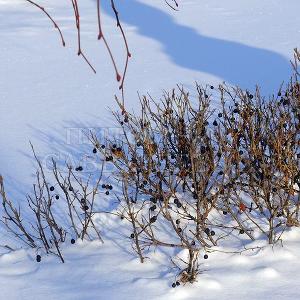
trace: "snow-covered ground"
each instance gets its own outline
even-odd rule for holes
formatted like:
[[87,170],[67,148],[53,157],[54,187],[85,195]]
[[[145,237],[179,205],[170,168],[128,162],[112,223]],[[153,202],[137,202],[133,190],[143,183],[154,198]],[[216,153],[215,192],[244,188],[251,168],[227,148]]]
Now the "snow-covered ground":
[[[54,155],[59,157],[69,153],[79,160],[82,140],[70,142],[69,133],[79,127],[110,127],[115,125],[108,108],[115,108],[114,95],[119,93],[110,61],[102,43],[97,41],[97,20],[95,10],[96,0],[79,1],[81,10],[83,42],[84,51],[98,71],[96,76],[76,53],[76,33],[72,16],[71,1],[41,0],[60,24],[67,42],[66,48],[61,47],[59,37],[45,16],[39,11],[22,0],[0,0],[0,66],[0,172],[8,183],[7,188],[10,195],[22,201],[22,194],[30,189],[34,171],[29,144],[30,139],[42,159]],[[174,12],[161,0],[117,0],[118,5],[132,54],[126,82],[126,101],[128,109],[137,109],[138,100],[137,93],[149,93],[156,97],[179,83],[191,89],[195,81],[201,84],[215,84],[224,81],[231,85],[238,85],[253,90],[256,84],[263,86],[263,94],[272,94],[282,82],[288,80],[291,70],[289,61],[292,57],[294,47],[300,47],[300,0],[223,0],[180,0],[180,12]],[[3,248],[0,258],[1,299],[128,299],[266,299],[300,299],[299,279],[300,275],[300,230],[288,231],[285,247],[268,248],[258,253],[233,254],[215,253],[202,265],[203,273],[195,285],[170,289],[174,274],[164,253],[157,250],[150,262],[140,265],[132,253],[127,232],[120,232],[120,222],[113,217],[103,216],[99,219],[105,238],[105,244],[78,242],[74,245],[65,246],[66,264],[60,264],[55,257],[43,258],[42,263],[36,264],[34,252],[23,250],[9,252]],[[104,28],[121,70],[124,62],[124,48],[107,0],[104,4]],[[7,239],[1,230],[0,244]]]

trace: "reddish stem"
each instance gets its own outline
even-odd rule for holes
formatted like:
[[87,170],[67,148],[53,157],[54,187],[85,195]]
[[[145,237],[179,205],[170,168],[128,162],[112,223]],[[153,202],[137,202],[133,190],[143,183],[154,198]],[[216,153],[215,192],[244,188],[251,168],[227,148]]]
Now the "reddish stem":
[[98,40],[100,40],[102,39],[108,52],[112,62],[116,75],[117,82],[121,80],[121,75],[119,74],[117,66],[113,55],[110,47],[105,37],[102,29],[101,20],[101,7],[100,0],[97,0],[97,10],[98,26],[99,32],[98,36]]
[[78,49],[78,56],[80,56],[80,54],[92,70],[95,74],[96,72],[96,70],[95,69],[87,58],[85,54],[83,52],[81,48],[81,42],[80,25],[80,17],[78,5],[77,0],[70,0],[72,1],[72,5],[73,7],[76,24],[77,31]]
[[50,20],[53,24],[55,28],[59,31],[60,37],[61,37],[62,45],[65,46],[65,41],[62,33],[59,26],[58,25],[48,12],[45,9],[45,8],[39,5],[33,1],[29,0],[24,0],[26,1],[40,9]]

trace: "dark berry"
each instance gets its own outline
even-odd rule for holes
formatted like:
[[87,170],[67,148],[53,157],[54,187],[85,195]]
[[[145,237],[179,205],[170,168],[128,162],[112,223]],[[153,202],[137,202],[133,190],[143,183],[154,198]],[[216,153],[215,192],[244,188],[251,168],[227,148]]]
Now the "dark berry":
[[101,148],[104,149],[105,149],[105,145],[101,145]]
[[39,262],[41,262],[41,256],[39,255],[36,256],[36,261]]
[[212,230],[210,233],[211,236],[214,236],[215,234],[214,230],[213,232]]
[[220,119],[222,117],[222,113],[219,113],[218,116]]
[[209,235],[210,231],[210,230],[211,229],[207,228],[203,231],[208,235]]
[[73,191],[73,187],[71,185],[69,188],[69,191]]
[[95,147],[93,150],[94,155],[95,154],[97,153],[97,149]]
[[112,145],[113,148],[117,148],[117,145],[115,144]]
[[54,187],[52,185],[50,188],[50,191],[54,191]]
[[208,259],[208,255],[206,253],[204,256],[204,259]]
[[77,169],[77,171],[82,171],[83,169],[83,167],[82,166],[78,166]]
[[106,187],[106,185],[104,184],[102,184],[102,188],[105,189]]
[[174,283],[176,282],[172,283],[172,288],[175,288],[176,287],[176,283]]
[[54,197],[58,200],[59,199],[59,195],[57,195]]
[[71,240],[71,244],[75,244],[75,239],[72,238]]
[[223,215],[227,215],[227,211],[223,211]]
[[133,240],[134,236],[134,234],[133,232],[130,236],[130,238],[132,238]]
[[240,234],[244,234],[245,232],[242,228],[239,232]]
[[179,286],[180,284],[180,282],[178,281],[176,281],[176,286]]
[[85,204],[86,202],[85,198],[83,198],[80,200],[81,204]]
[[290,102],[288,99],[286,99],[283,101],[283,105],[287,105],[291,103]]
[[214,85],[213,87],[211,84],[210,89],[214,89]]
[[154,216],[150,218],[150,223],[152,223],[156,222],[157,218],[158,217]]
[[157,203],[157,199],[153,197],[151,197],[150,200],[152,203]]
[[215,120],[214,119],[213,125],[216,126],[218,125],[217,121]]
[[177,226],[179,223],[180,225],[180,220],[178,218],[176,221]]
[[109,195],[109,191],[106,191],[105,194],[108,195]]
[[154,206],[150,207],[150,210],[153,211],[157,208],[156,205],[152,205]]

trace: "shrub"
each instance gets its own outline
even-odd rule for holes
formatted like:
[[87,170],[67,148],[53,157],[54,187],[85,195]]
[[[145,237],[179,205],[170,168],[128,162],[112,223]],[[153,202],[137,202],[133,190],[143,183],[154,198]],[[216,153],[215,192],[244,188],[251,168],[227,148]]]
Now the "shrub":
[[188,275],[188,281],[194,281],[198,270],[198,257],[200,249],[207,249],[217,245],[218,241],[225,237],[221,232],[213,230],[215,221],[213,217],[217,203],[220,194],[226,194],[228,177],[224,176],[224,170],[229,167],[223,162],[227,152],[220,151],[219,146],[213,138],[214,131],[209,126],[209,120],[212,114],[210,110],[210,98],[206,91],[197,86],[197,99],[195,104],[191,103],[189,94],[179,87],[179,95],[174,90],[169,94],[165,94],[164,99],[159,103],[151,103],[147,97],[141,98],[141,116],[134,116],[123,109],[122,114],[115,114],[119,124],[123,127],[124,141],[110,140],[106,142],[107,146],[105,150],[99,147],[100,141],[93,137],[94,145],[107,157],[112,157],[111,161],[118,171],[118,176],[122,183],[124,196],[120,199],[121,205],[120,215],[129,221],[132,225],[132,233],[133,245],[142,263],[144,259],[143,252],[150,247],[163,246],[187,249],[189,254],[185,271]]
[[[61,246],[66,240],[66,235],[77,238],[86,239],[84,238],[93,239],[89,232],[92,230],[96,233],[96,238],[103,242],[98,229],[94,224],[93,219],[95,200],[102,176],[102,171],[92,187],[89,179],[84,181],[81,177],[79,168],[74,169],[72,166],[67,166],[67,172],[66,174],[59,170],[55,161],[53,163],[52,176],[46,173],[32,146],[33,153],[38,167],[36,173],[36,181],[33,186],[33,192],[27,195],[27,208],[21,207],[7,196],[5,191],[3,179],[0,180],[0,194],[2,198],[2,205],[3,209],[2,222],[11,233],[27,245],[39,252],[43,248],[46,254],[51,253],[56,255],[64,262]],[[51,179],[52,184],[48,183]]]
[[[299,198],[297,198],[299,191],[295,186],[295,181],[299,174],[299,156],[300,150],[299,139],[300,127],[297,115],[297,99],[299,95],[298,85],[289,85],[283,95],[279,91],[278,96],[266,101],[260,95],[258,89],[253,96],[249,92],[245,93],[239,89],[234,90],[234,94],[222,88],[222,93],[226,94],[232,99],[233,105],[226,110],[223,103],[223,116],[220,127],[220,145],[228,150],[228,158],[231,162],[230,174],[236,178],[234,183],[235,191],[232,195],[230,201],[224,201],[225,205],[231,213],[232,217],[239,223],[244,222],[257,228],[267,236],[270,244],[275,243],[281,236],[286,226],[298,225]],[[230,208],[239,205],[242,213],[237,214]],[[244,229],[246,233],[249,231]]]
[[[300,54],[295,49],[294,76],[284,90],[281,86],[278,93],[267,100],[261,96],[258,87],[254,93],[221,85],[216,89],[212,86],[202,87],[195,85],[196,96],[192,96],[180,86],[168,93],[159,101],[155,101],[149,96],[141,97],[139,114],[130,113],[120,100],[116,99],[120,109],[114,115],[123,132],[121,137],[109,137],[105,140],[99,140],[97,136],[91,133],[90,137],[94,147],[93,154],[101,154],[102,168],[92,185],[90,179],[84,180],[80,175],[82,167],[67,166],[67,174],[62,173],[53,160],[52,175],[48,178],[39,159],[32,148],[38,167],[32,194],[28,195],[27,202],[32,213],[34,222],[30,218],[25,222],[21,215],[21,209],[6,196],[2,176],[0,180],[0,191],[3,201],[3,222],[12,233],[32,248],[43,247],[46,253],[55,253],[64,262],[60,246],[65,241],[67,234],[77,238],[93,238],[90,234],[92,229],[96,234],[96,238],[102,241],[99,231],[93,220],[95,201],[99,191],[104,163],[114,165],[113,176],[121,186],[121,195],[117,195],[119,202],[117,214],[129,222],[131,228],[129,234],[133,248],[143,264],[148,252],[159,246],[186,250],[185,267],[180,266],[179,279],[173,285],[195,281],[199,270],[199,255],[205,252],[204,259],[226,238],[243,234],[253,241],[262,236],[271,245],[280,241],[286,228],[299,225],[300,193],[300,92],[298,65]],[[57,201],[61,198],[64,219],[68,224],[63,224],[57,213]],[[211,99],[219,99],[219,109],[212,109]],[[248,249],[235,249],[240,253]]]
[[[119,215],[131,223],[132,231],[130,237],[141,262],[143,262],[147,251],[158,246],[186,249],[188,253],[186,262],[187,266],[179,272],[183,281],[193,282],[198,272],[199,255],[200,251],[209,252],[225,238],[235,233],[247,235],[253,241],[261,234],[267,238],[268,243],[273,244],[282,239],[282,235],[286,228],[299,225],[300,143],[299,84],[296,71],[295,76],[285,90],[281,88],[277,95],[265,100],[257,89],[255,93],[245,92],[238,88],[229,88],[225,85],[220,85],[216,92],[213,86],[204,88],[197,85],[195,99],[181,87],[167,94],[159,101],[155,101],[150,97],[145,96],[140,99],[141,104],[139,114],[129,113],[117,98],[120,111],[114,113],[117,121],[123,129],[123,139],[110,138],[105,141],[99,141],[95,135],[91,136],[92,141],[109,163],[115,166],[117,180],[121,182],[123,195],[119,197],[120,205]],[[212,110],[211,105],[212,97],[220,99],[221,110]],[[100,144],[107,144],[105,148]]]

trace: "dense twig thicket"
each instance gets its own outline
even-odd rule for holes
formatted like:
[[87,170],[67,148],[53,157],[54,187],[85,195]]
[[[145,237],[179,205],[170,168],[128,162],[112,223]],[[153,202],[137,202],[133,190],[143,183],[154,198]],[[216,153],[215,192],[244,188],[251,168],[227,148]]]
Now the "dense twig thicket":
[[[280,240],[285,229],[292,226],[299,226],[300,142],[300,86],[298,81],[297,64],[299,60],[299,52],[295,50],[295,76],[285,89],[281,88],[277,95],[266,100],[260,94],[258,88],[254,94],[237,88],[229,88],[224,85],[219,85],[217,92],[213,86],[203,88],[196,86],[197,96],[193,97],[181,87],[167,94],[158,103],[148,96],[141,97],[141,109],[138,115],[129,113],[121,102],[117,100],[122,112],[114,114],[123,131],[123,138],[103,141],[99,141],[96,136],[91,136],[95,146],[116,168],[116,176],[122,183],[123,195],[120,199],[120,208],[119,215],[131,223],[133,246],[142,263],[149,248],[159,246],[186,248],[188,252],[187,266],[183,271],[185,280],[191,282],[195,280],[198,270],[198,256],[201,250],[207,251],[235,232],[247,235],[249,239],[255,240],[260,233],[267,237],[268,243],[273,244]],[[211,109],[211,100],[217,96],[220,100],[220,109]]]
[[[10,232],[31,247],[39,249],[44,248],[45,253],[54,253],[64,261],[60,247],[68,234],[75,238],[88,239],[96,238],[102,241],[99,231],[93,220],[95,203],[100,187],[110,189],[110,185],[101,184],[104,163],[114,165],[113,176],[121,187],[121,194],[115,193],[120,203],[117,212],[112,212],[128,223],[131,229],[130,237],[133,248],[143,263],[149,252],[157,247],[182,248],[187,254],[187,259],[181,262],[177,283],[194,282],[199,272],[199,258],[202,253],[205,260],[223,241],[241,236],[252,241],[265,239],[267,243],[274,245],[283,239],[283,233],[288,227],[299,226],[300,187],[300,89],[298,65],[300,58],[299,52],[295,49],[294,75],[286,86],[267,99],[261,96],[258,88],[252,93],[236,88],[229,88],[225,85],[201,87],[196,85],[196,95],[192,95],[180,86],[168,93],[159,101],[155,101],[149,96],[140,97],[140,114],[130,113],[117,98],[120,111],[113,113],[124,134],[117,137],[111,137],[101,140],[92,132],[90,136],[94,148],[92,153],[99,155],[103,164],[96,181],[83,180],[80,175],[82,168],[69,166],[67,173],[61,173],[54,160],[50,185],[40,161],[32,148],[38,168],[32,194],[27,197],[28,205],[33,217],[26,220],[21,217],[25,214],[6,196],[2,177],[0,181],[0,194],[2,198],[2,221]],[[255,248],[235,249],[238,253]],[[62,219],[57,212],[59,207],[62,214]]]

